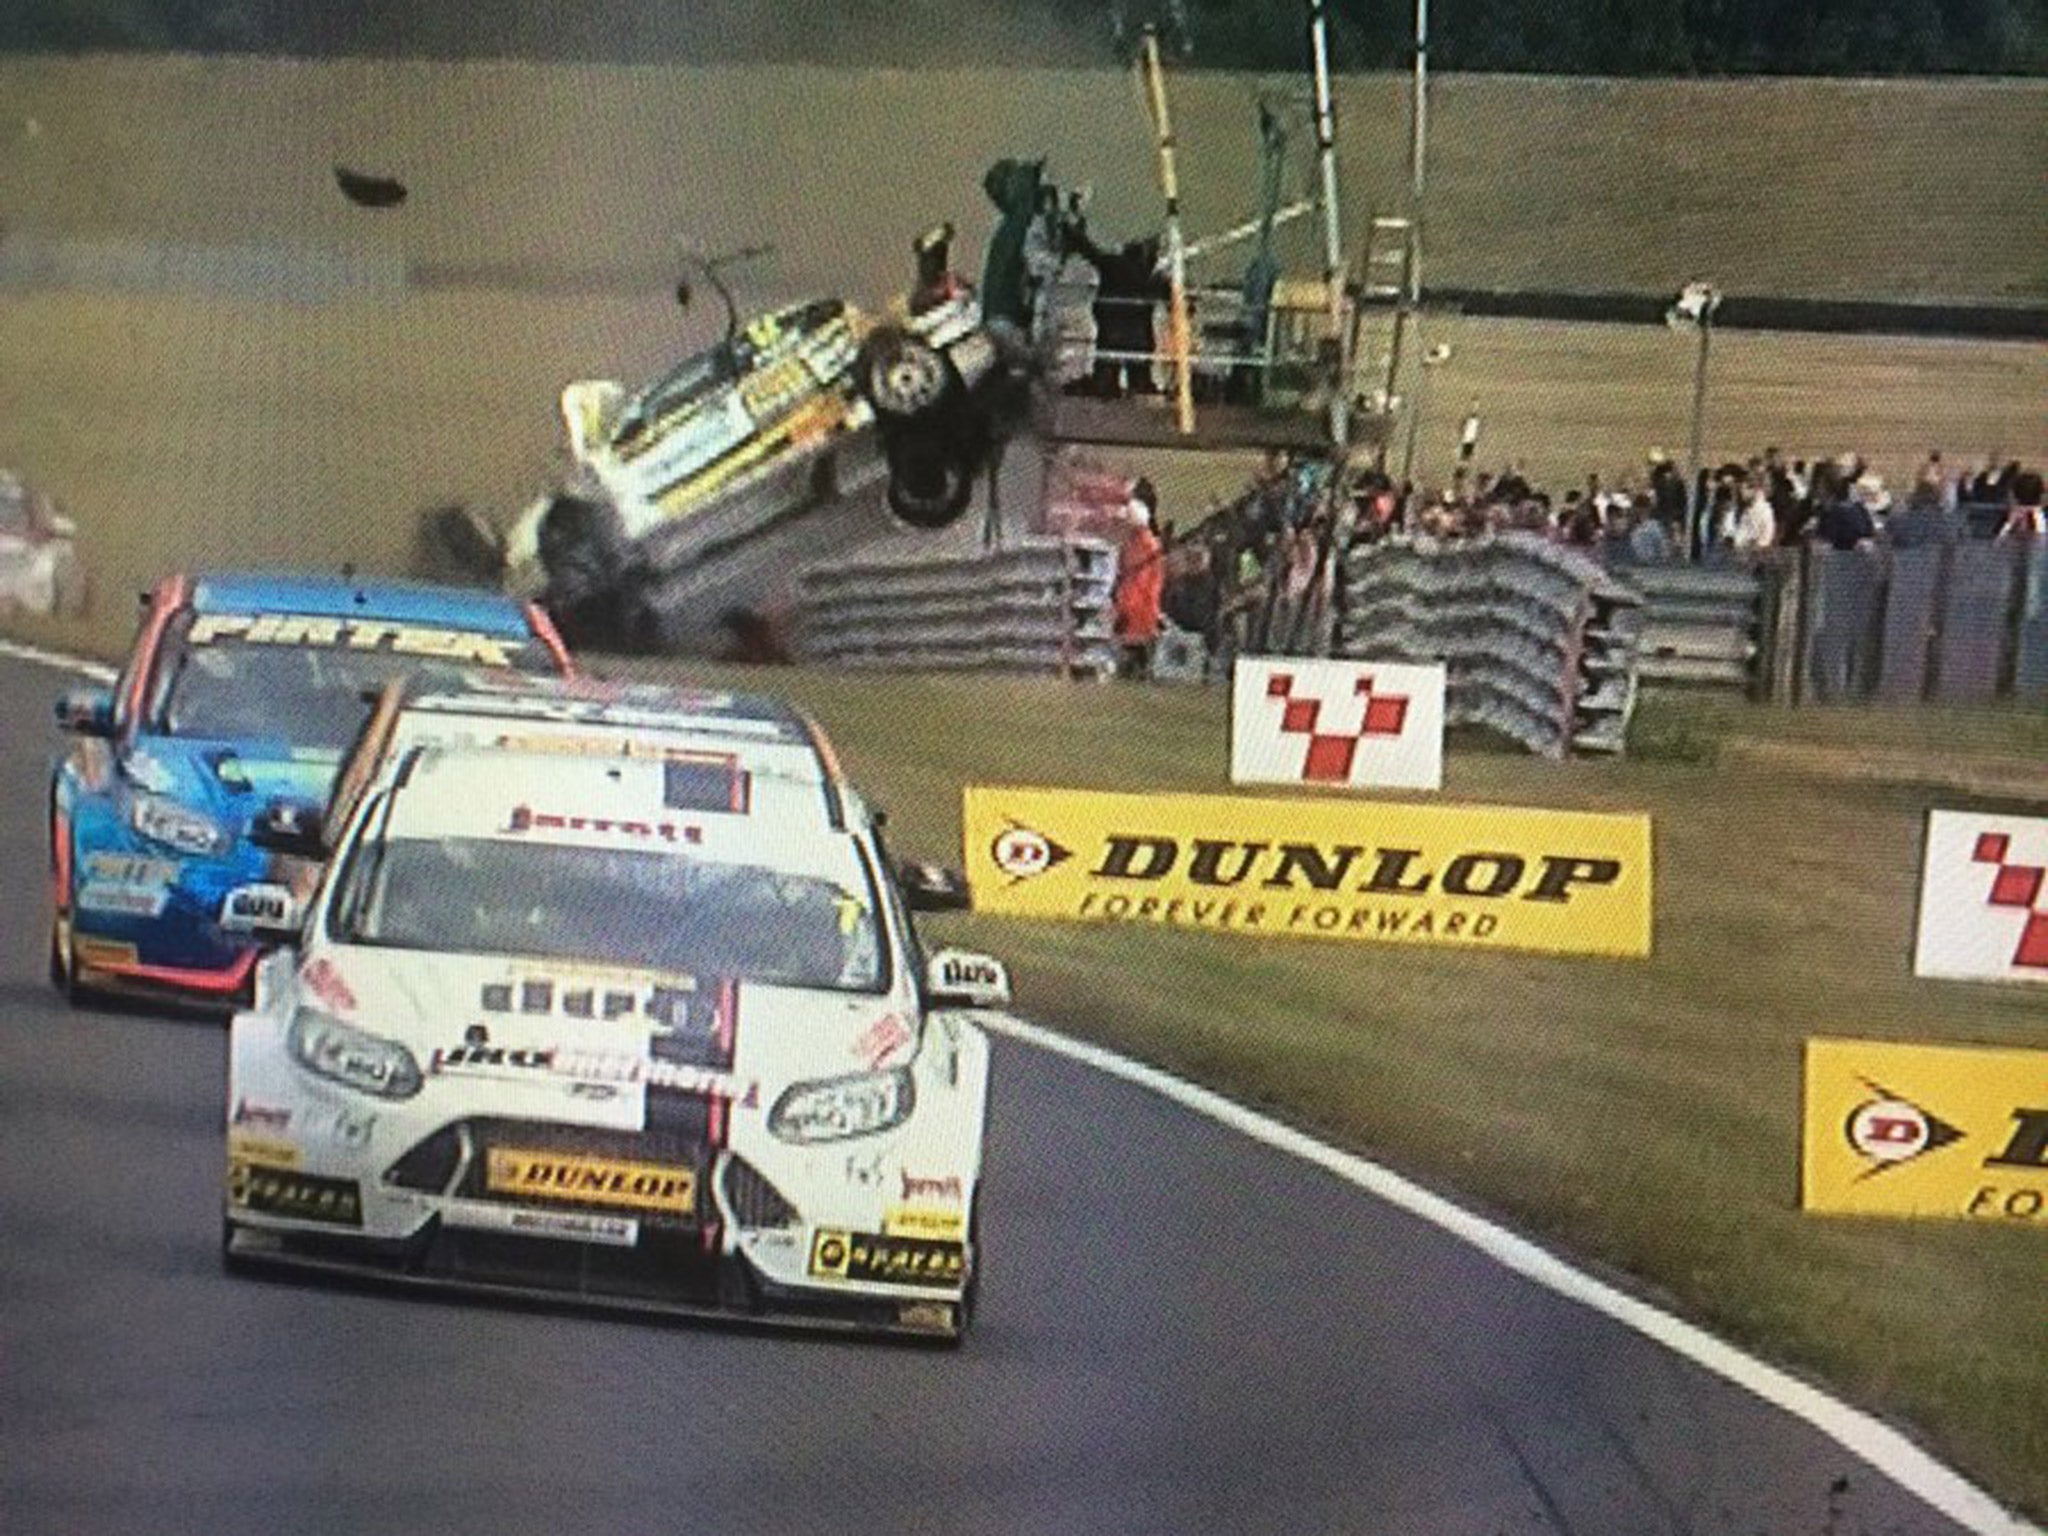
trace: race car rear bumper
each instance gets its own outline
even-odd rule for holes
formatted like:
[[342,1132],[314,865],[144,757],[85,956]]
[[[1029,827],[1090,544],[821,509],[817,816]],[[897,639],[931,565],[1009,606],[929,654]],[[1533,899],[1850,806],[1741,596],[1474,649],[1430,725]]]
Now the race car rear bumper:
[[969,1315],[965,1298],[798,1294],[768,1282],[740,1255],[706,1256],[696,1243],[678,1243],[669,1252],[616,1252],[596,1245],[550,1242],[452,1226],[435,1217],[414,1238],[395,1242],[280,1231],[227,1222],[222,1255],[230,1270],[298,1272],[444,1294],[470,1294],[610,1315],[709,1319],[774,1328],[794,1328],[958,1342]]

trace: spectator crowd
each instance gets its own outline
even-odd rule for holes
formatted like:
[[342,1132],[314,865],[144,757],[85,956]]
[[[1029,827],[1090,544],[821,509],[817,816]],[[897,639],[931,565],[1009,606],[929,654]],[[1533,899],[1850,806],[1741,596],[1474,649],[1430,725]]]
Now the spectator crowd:
[[1725,552],[1740,556],[1812,542],[1843,550],[1882,545],[1900,548],[1956,542],[1971,536],[2026,537],[2043,534],[2042,475],[2016,461],[1986,461],[1974,473],[1950,469],[1939,450],[1929,452],[1903,494],[1895,494],[1859,455],[1791,461],[1773,446],[1760,455],[1701,472],[1695,492],[1698,515],[1688,529],[1689,496],[1685,476],[1661,450],[1653,449],[1640,476],[1611,486],[1595,473],[1560,498],[1531,485],[1519,466],[1471,476],[1462,466],[1449,488],[1431,495],[1412,491],[1401,502],[1404,515],[1377,526],[1361,517],[1358,526],[1369,534],[1397,529],[1439,537],[1465,537],[1511,529],[1531,531],[1613,557],[1645,564],[1684,557],[1689,536],[1696,556]]
[[1974,537],[2045,538],[2042,474],[2015,461],[1986,461],[1974,471],[1951,470],[1938,450],[1929,453],[1903,494],[1896,495],[1860,456],[1790,460],[1774,446],[1756,457],[1703,471],[1691,496],[1684,474],[1664,452],[1652,449],[1640,474],[1612,485],[1596,473],[1559,496],[1532,483],[1520,465],[1475,474],[1462,464],[1448,487],[1436,492],[1398,485],[1376,467],[1353,471],[1337,495],[1328,460],[1271,452],[1245,492],[1183,531],[1161,517],[1150,482],[1138,482],[1119,563],[1117,629],[1127,675],[1144,673],[1163,620],[1207,639],[1212,656],[1247,647],[1284,654],[1316,647],[1344,541],[1413,534],[1449,540],[1519,529],[1570,545],[1611,563],[1662,563],[1686,558],[1689,536],[1694,558],[1757,558],[1771,549],[1816,544],[1841,550],[1952,544]]

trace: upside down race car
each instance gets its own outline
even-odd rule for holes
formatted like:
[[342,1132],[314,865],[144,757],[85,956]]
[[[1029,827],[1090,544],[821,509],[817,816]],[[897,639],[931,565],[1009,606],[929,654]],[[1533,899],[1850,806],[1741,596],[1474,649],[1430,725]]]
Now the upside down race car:
[[277,1265],[644,1310],[719,1313],[954,1340],[966,1326],[973,1297],[989,1046],[965,1010],[1007,1001],[1007,978],[994,960],[951,950],[923,959],[907,911],[945,883],[889,868],[874,820],[800,718],[759,699],[567,687],[386,701],[340,780],[322,830],[282,805],[266,824],[276,846],[330,860],[302,921],[258,967],[257,1003],[230,1027],[224,1253],[230,1268]]
[[574,473],[564,492],[535,501],[509,530],[505,577],[512,590],[542,595],[568,631],[638,649],[658,639],[659,618],[641,611],[643,589],[664,574],[744,542],[796,512],[829,501],[883,461],[888,471],[887,502],[897,517],[917,528],[940,528],[961,514],[994,435],[998,384],[1023,364],[999,350],[971,293],[960,292],[897,321],[868,315],[838,299],[815,299],[754,316],[728,337],[635,390],[609,380],[573,381],[562,392],[561,409]]
[[368,712],[365,695],[402,672],[455,674],[468,669],[559,674],[570,664],[550,624],[538,610],[500,595],[399,583],[296,576],[211,575],[165,578],[149,595],[137,641],[114,687],[75,689],[57,702],[57,718],[73,739],[53,774],[48,812],[53,905],[49,945],[51,980],[70,999],[95,990],[136,991],[219,1006],[245,994],[257,951],[249,929],[287,899],[285,868],[245,836],[255,813],[274,795],[323,799],[342,752]]

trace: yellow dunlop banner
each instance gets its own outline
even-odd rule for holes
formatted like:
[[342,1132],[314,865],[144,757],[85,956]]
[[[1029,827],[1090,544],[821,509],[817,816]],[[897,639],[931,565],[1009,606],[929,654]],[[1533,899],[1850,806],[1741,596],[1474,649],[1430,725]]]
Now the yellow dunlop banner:
[[1900,1044],[1817,1038],[1806,1041],[1801,1205],[1808,1211],[1859,1214],[1954,1217],[2034,1225],[2048,1231],[2048,1051]]
[[1069,920],[1142,923],[1259,935],[1440,944],[1626,956],[1648,955],[1653,925],[1649,818],[1484,806],[1421,806],[1350,800],[1142,794],[974,786],[965,790],[963,833],[972,904],[978,911]]

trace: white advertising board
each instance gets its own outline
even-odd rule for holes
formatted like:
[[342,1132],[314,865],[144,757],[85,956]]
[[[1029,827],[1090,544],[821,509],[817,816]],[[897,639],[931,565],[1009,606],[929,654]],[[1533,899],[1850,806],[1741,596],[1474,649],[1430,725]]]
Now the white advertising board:
[[1964,813],[1936,809],[1930,812],[1924,851],[1914,969],[1918,976],[2048,983],[2048,818]]
[[1446,676],[1444,666],[1301,658],[1239,658],[1232,679],[1231,782],[1363,788],[1441,788]]

